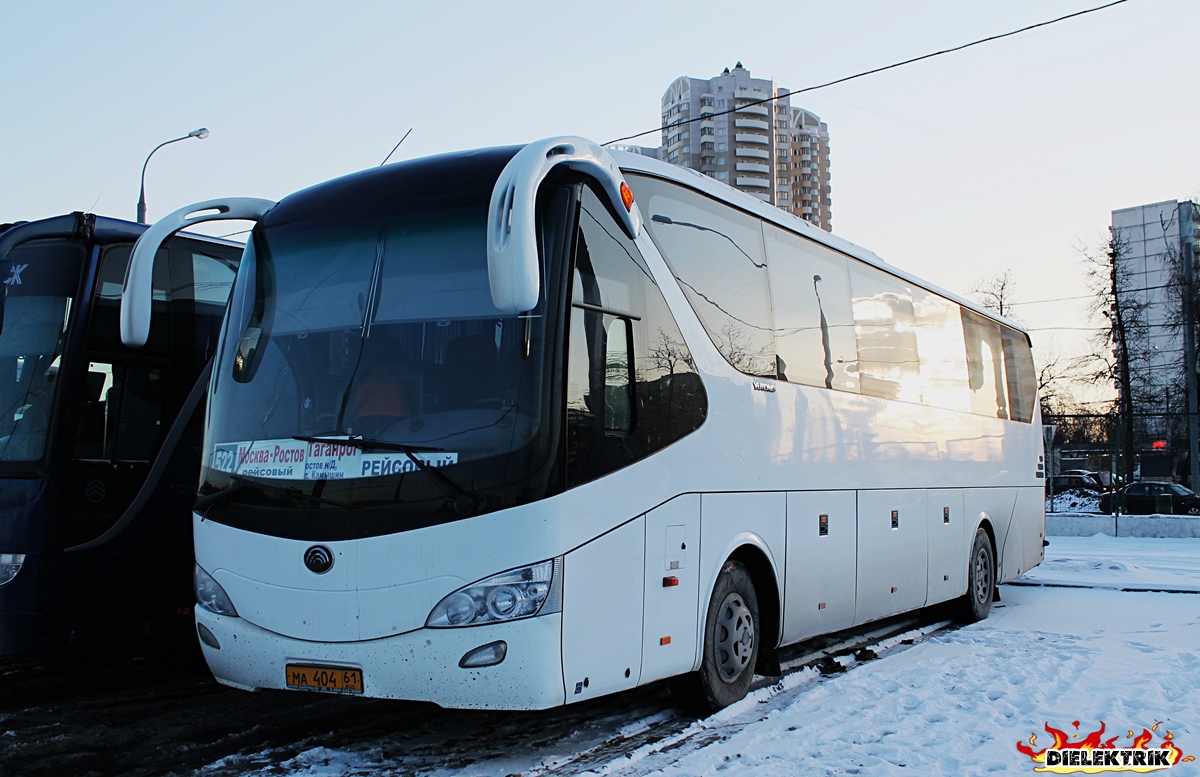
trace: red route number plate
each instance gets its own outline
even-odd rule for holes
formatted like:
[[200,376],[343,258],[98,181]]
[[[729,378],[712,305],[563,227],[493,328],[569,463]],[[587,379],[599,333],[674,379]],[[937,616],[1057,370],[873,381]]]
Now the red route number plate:
[[362,694],[364,691],[362,670],[353,668],[304,664],[287,664],[285,668],[287,688],[297,690],[308,690],[342,694]]

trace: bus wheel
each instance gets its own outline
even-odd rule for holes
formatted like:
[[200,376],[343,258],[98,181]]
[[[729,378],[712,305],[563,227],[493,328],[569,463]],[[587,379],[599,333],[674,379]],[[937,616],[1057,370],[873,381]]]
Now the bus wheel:
[[702,662],[699,671],[673,679],[672,692],[682,704],[695,711],[707,714],[734,703],[745,696],[752,681],[759,648],[760,635],[758,601],[752,581],[744,566],[739,561],[726,561],[717,580],[707,612],[705,624]]
[[968,571],[968,591],[960,601],[959,620],[966,623],[974,623],[987,618],[991,608],[996,577],[995,563],[991,544],[986,532],[981,526],[976,533],[971,552]]

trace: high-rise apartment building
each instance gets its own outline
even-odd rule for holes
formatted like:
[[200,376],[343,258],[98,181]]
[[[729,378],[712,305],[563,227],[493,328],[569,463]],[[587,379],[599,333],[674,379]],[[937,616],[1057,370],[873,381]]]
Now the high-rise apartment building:
[[1119,249],[1118,294],[1126,308],[1129,354],[1137,420],[1135,435],[1138,446],[1148,446],[1152,441],[1163,446],[1165,453],[1180,462],[1187,451],[1185,420],[1186,406],[1185,377],[1185,305],[1183,256],[1194,253],[1194,246],[1200,238],[1200,215],[1192,203],[1173,200],[1112,211],[1112,234]]
[[768,79],[756,79],[739,63],[713,79],[677,78],[662,97],[662,145],[660,159],[696,170],[786,210],[826,230],[832,229],[828,127],[813,112],[791,106],[787,95],[771,103],[756,103],[788,92]]

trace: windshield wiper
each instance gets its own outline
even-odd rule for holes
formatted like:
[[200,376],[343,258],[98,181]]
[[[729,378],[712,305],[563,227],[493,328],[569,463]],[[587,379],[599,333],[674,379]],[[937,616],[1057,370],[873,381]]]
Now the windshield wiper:
[[436,468],[423,461],[417,454],[424,452],[442,452],[443,448],[389,441],[367,439],[360,436],[334,437],[308,436],[292,436],[295,440],[308,442],[342,444],[358,448],[366,452],[376,450],[389,450],[403,453],[449,497],[456,512],[463,516],[468,516],[477,512],[484,504],[484,496],[469,491],[456,483]]
[[232,496],[237,493],[248,490],[257,490],[279,494],[289,497],[298,497],[315,503],[332,505],[338,507],[356,509],[355,505],[306,493],[295,487],[278,486],[252,481],[243,476],[231,473],[226,473],[234,482],[212,493],[199,497],[194,505],[194,510],[202,514],[207,508]]

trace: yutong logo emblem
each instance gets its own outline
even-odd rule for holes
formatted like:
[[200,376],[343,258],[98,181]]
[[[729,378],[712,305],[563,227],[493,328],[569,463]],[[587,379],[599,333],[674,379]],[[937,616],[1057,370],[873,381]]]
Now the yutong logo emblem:
[[305,553],[304,558],[304,562],[307,568],[316,574],[323,574],[329,571],[333,567],[334,559],[332,552],[327,547],[318,545],[309,548]]

